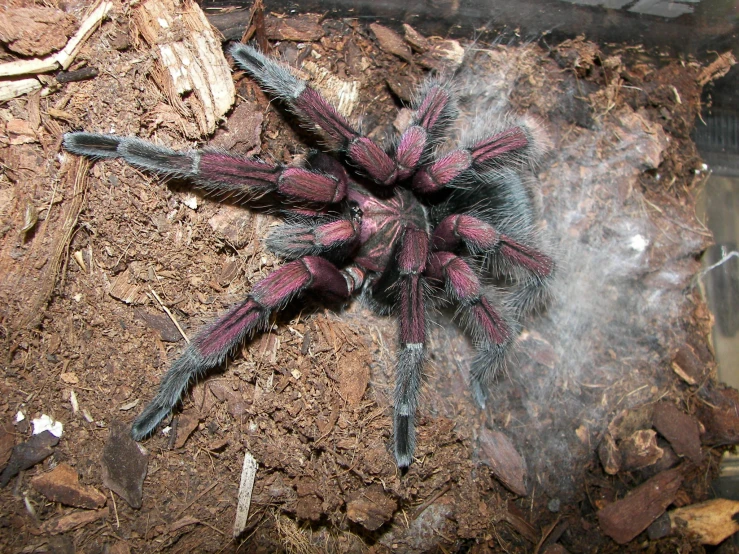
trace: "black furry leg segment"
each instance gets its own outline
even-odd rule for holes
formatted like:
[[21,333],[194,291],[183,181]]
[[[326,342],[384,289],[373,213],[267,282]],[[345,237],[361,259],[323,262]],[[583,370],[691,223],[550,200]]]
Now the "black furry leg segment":
[[399,350],[397,356],[397,369],[394,402],[394,421],[395,455],[399,468],[409,467],[415,447],[415,416],[425,354],[426,324],[422,274],[425,270],[429,244],[429,239],[426,233],[417,229],[407,229],[402,239],[402,243],[397,262],[400,273],[400,312],[399,317],[400,329]]

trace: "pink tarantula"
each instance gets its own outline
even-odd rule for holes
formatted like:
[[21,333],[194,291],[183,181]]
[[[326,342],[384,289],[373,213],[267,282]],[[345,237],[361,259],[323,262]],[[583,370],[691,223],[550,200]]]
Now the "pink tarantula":
[[[238,65],[309,127],[315,128],[337,156],[314,152],[302,168],[207,149],[178,152],[134,138],[80,132],[65,134],[64,147],[72,153],[95,158],[120,158],[138,168],[191,181],[206,192],[226,194],[250,200],[266,196],[285,217],[285,223],[266,239],[267,248],[288,261],[254,286],[251,295],[197,335],[164,376],[157,395],[133,423],[132,434],[137,441],[147,437],[175,407],[190,384],[220,363],[246,338],[267,327],[272,314],[308,292],[342,301],[357,293],[378,313],[395,315],[400,323],[394,400],[394,452],[399,468],[410,466],[415,448],[414,421],[426,350],[427,320],[430,305],[445,301],[457,304],[456,316],[471,336],[478,353],[471,363],[471,384],[475,400],[484,407],[487,383],[502,365],[519,329],[520,318],[545,303],[555,263],[535,246],[538,214],[521,172],[540,152],[532,125],[526,120],[465,141],[456,149],[444,148],[446,134],[459,113],[451,85],[431,79],[417,95],[409,128],[386,149],[360,133],[308,83],[297,78],[289,69],[250,46],[238,43],[229,50]],[[484,273],[508,289],[501,302],[494,302],[480,283]]]

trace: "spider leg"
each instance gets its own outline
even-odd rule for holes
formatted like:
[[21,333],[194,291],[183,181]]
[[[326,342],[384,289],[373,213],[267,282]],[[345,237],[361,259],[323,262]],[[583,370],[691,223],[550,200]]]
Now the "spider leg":
[[550,257],[538,250],[497,231],[493,226],[473,216],[455,214],[447,217],[436,227],[432,236],[432,245],[435,250],[454,250],[463,243],[473,253],[484,253],[492,263],[492,269],[501,275],[512,268],[523,268],[528,275],[518,276],[518,287],[507,297],[506,302],[514,312],[522,315],[530,313],[548,304],[551,292],[550,288],[555,270],[555,263]]
[[228,354],[246,337],[250,336],[267,325],[272,312],[283,308],[291,301],[309,290],[335,298],[349,298],[356,285],[356,276],[340,270],[323,258],[308,256],[283,265],[254,286],[251,293],[245,300],[197,335],[181,356],[175,361],[162,380],[157,395],[133,423],[132,434],[135,440],[140,440],[149,435],[163,418],[167,416],[180,400],[183,393],[191,382],[209,370],[220,365]]
[[430,193],[448,186],[456,179],[466,171],[470,169],[477,170],[492,166],[499,165],[510,159],[511,155],[517,153],[520,157],[525,158],[527,148],[532,145],[533,140],[530,134],[521,126],[515,126],[494,135],[482,139],[465,148],[451,151],[436,161],[421,168],[413,177],[412,186],[416,191],[423,193]]
[[396,143],[393,154],[398,170],[398,179],[404,180],[412,176],[419,164],[428,158],[430,150],[443,138],[443,134],[458,114],[455,96],[449,87],[437,81],[429,81],[420,91],[412,106],[414,110],[410,124]]
[[356,244],[359,234],[359,226],[357,221],[349,219],[341,219],[329,220],[325,218],[303,218],[307,221],[280,225],[266,238],[266,245],[269,250],[287,259],[293,259],[309,255],[315,255],[331,253],[340,253],[347,250]]
[[415,427],[414,422],[425,354],[426,323],[422,275],[426,267],[429,240],[426,232],[413,228],[405,230],[397,259],[399,274],[399,323],[400,327],[396,382],[394,398],[394,421],[395,455],[398,466],[402,468],[410,465],[415,447]]
[[137,138],[78,132],[64,134],[64,148],[73,153],[95,158],[121,158],[132,166],[165,175],[190,179],[209,192],[242,195],[257,197],[267,193],[274,192],[296,199],[320,203],[333,203],[341,201],[345,197],[347,185],[345,173],[336,174],[297,167],[286,166],[212,150],[184,151],[178,152]]
[[500,233],[491,225],[473,216],[456,214],[444,218],[434,230],[432,237],[433,248],[440,251],[444,250],[451,251],[464,244],[473,253],[491,253],[516,266],[524,268],[533,274],[543,279],[551,275],[554,269],[554,262],[549,256],[506,235]]
[[333,106],[305,81],[298,78],[287,68],[248,45],[236,44],[229,51],[238,64],[267,90],[285,102],[289,108],[307,124],[317,126],[330,141],[354,163],[379,184],[392,185],[398,179],[396,164],[386,152],[372,140],[361,135]]
[[430,279],[444,283],[448,295],[459,304],[456,315],[460,318],[472,337],[478,352],[471,364],[471,386],[475,400],[484,409],[487,397],[487,383],[504,364],[507,351],[512,344],[515,334],[514,324],[506,319],[493,305],[491,301],[482,293],[479,279],[471,267],[461,258],[450,252],[435,252],[430,257],[426,274]]
[[433,82],[428,85],[415,103],[411,124],[398,141],[391,156],[373,141],[356,130],[334,107],[306,82],[298,78],[287,68],[267,57],[251,46],[238,44],[231,48],[230,52],[239,65],[251,75],[267,90],[285,102],[292,111],[310,125],[316,125],[340,151],[345,152],[351,161],[378,183],[388,185],[411,176],[432,144],[440,138],[448,123],[457,116],[456,103],[449,87]]

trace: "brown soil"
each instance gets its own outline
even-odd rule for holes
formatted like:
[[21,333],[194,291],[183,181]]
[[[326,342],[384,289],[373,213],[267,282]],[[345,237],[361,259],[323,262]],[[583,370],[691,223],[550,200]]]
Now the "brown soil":
[[[496,386],[487,412],[475,407],[465,386],[470,344],[445,316],[431,329],[430,362],[420,409],[417,458],[405,475],[397,472],[390,449],[395,323],[355,303],[344,309],[303,303],[277,317],[270,331],[245,344],[223,369],[194,386],[166,435],[158,433],[145,442],[148,466],[140,509],[111,491],[100,461],[114,421],[128,424],[155,393],[160,377],[185,343],[173,320],[189,335],[247,294],[251,286],[280,263],[262,247],[273,216],[199,196],[182,183],[168,183],[114,161],[89,166],[60,150],[62,132],[78,130],[134,135],[176,148],[193,147],[192,128],[156,85],[154,54],[129,29],[129,9],[115,3],[111,18],[88,41],[73,66],[94,65],[97,78],[62,85],[47,96],[24,96],[1,105],[0,163],[0,292],[4,377],[0,384],[0,465],[31,435],[26,421],[46,413],[64,424],[64,434],[49,458],[15,476],[0,494],[0,550],[11,552],[230,552],[563,552],[601,551],[704,552],[698,541],[677,535],[618,544],[602,532],[597,512],[658,473],[678,466],[683,483],[665,507],[684,506],[707,499],[722,447],[733,439],[716,421],[716,398],[736,402],[716,388],[708,339],[710,316],[692,281],[711,235],[694,218],[694,197],[704,178],[690,134],[698,110],[703,71],[699,65],[642,61],[579,40],[548,51],[535,45],[497,46],[469,56],[459,75],[464,113],[510,110],[535,114],[549,128],[553,149],[538,171],[547,236],[562,266],[551,311],[527,323],[515,361]],[[455,64],[414,45],[400,56],[359,21],[316,19],[289,27],[312,35],[309,42],[271,42],[289,63],[311,62],[346,81],[357,81],[363,129],[373,138],[391,134],[399,106],[432,67],[449,72]],[[215,136],[199,141],[290,163],[316,143],[241,72],[234,72],[238,102]],[[667,436],[656,436],[661,454],[644,466],[625,464],[630,436],[612,418],[662,401],[679,407],[704,433],[696,460],[686,460]],[[75,469],[82,483],[108,493],[106,512],[55,532],[61,519],[81,511],[42,495],[30,479],[64,463]],[[237,542],[230,538],[245,449],[259,462],[247,529]],[[610,432],[621,464],[608,474],[598,449]],[[652,428],[650,416],[632,431]]]

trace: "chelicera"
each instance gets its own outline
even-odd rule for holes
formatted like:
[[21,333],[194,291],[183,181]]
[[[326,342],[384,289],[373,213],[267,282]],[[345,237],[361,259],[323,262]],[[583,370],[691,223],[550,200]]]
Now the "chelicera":
[[[64,136],[64,147],[72,153],[95,158],[121,158],[133,166],[167,176],[187,179],[206,192],[256,199],[276,200],[275,209],[286,222],[265,240],[268,248],[287,261],[255,286],[246,299],[199,333],[163,377],[158,394],[133,423],[132,434],[137,441],[147,437],[178,403],[191,382],[222,363],[235,346],[268,326],[272,314],[309,292],[344,301],[357,294],[378,313],[396,316],[399,322],[394,403],[394,452],[399,468],[411,465],[415,446],[415,416],[426,351],[429,306],[446,302],[457,305],[456,317],[472,338],[478,354],[471,361],[471,385],[476,401],[484,407],[488,383],[504,363],[525,315],[546,303],[554,268],[553,260],[541,251],[537,234],[538,215],[531,192],[522,175],[541,150],[535,125],[527,118],[510,119],[507,125],[493,125],[488,135],[464,138],[457,147],[446,146],[447,136],[459,113],[453,86],[438,80],[429,80],[418,93],[409,127],[386,149],[360,133],[308,83],[299,79],[286,67],[248,45],[238,44],[229,50],[237,64],[300,119],[319,133],[335,155],[312,153],[302,167],[288,166],[215,150],[175,151],[135,138],[79,132]],[[483,275],[507,285],[503,295],[481,281]]]

